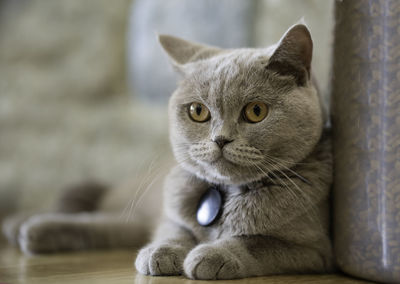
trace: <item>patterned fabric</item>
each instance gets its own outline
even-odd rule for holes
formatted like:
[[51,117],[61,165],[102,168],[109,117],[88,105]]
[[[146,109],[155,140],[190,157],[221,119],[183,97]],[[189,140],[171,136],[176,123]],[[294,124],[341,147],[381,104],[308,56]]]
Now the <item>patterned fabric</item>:
[[332,118],[334,134],[335,168],[334,194],[335,212],[335,244],[338,264],[346,272],[360,277],[383,282],[400,283],[400,96],[400,0],[360,0],[358,1],[336,1],[336,16],[332,108]]

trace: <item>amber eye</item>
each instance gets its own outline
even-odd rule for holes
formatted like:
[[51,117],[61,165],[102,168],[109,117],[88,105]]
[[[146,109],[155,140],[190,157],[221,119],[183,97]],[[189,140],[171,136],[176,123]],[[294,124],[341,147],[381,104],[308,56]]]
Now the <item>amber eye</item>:
[[189,109],[189,115],[191,119],[197,122],[206,122],[210,117],[210,113],[208,109],[204,104],[196,102],[192,103],[191,102]]
[[266,104],[261,102],[252,102],[248,104],[244,107],[243,114],[244,117],[248,122],[255,123],[262,121],[267,115],[268,113],[268,108]]

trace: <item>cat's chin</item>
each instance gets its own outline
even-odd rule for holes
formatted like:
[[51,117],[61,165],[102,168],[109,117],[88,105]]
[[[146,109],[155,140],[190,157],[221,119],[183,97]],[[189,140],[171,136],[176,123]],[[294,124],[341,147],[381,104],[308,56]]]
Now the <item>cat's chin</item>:
[[223,157],[222,157],[210,163],[199,162],[195,165],[188,165],[187,170],[188,170],[200,178],[206,180],[211,183],[217,184],[234,185],[242,185],[254,182],[263,179],[265,175],[250,167],[245,167],[236,164],[230,161]]

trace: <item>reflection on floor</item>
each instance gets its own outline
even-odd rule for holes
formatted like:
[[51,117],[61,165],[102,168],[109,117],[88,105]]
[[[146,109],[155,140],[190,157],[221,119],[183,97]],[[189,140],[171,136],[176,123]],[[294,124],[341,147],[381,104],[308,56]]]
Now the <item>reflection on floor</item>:
[[[206,283],[204,282],[189,280],[183,277],[154,277],[144,276],[137,274],[133,267],[133,263],[136,251],[97,251],[30,257],[22,255],[15,249],[10,247],[0,248],[0,283],[25,283],[33,284],[38,283],[42,284],[53,283],[61,284],[66,283],[84,283],[88,284],[93,283],[99,284],[106,283],[127,283],[150,284],[182,283],[186,284],[201,283]],[[261,277],[229,281],[208,281],[207,284],[218,283],[252,284],[271,283],[275,284],[286,283],[300,283],[331,284],[338,283],[342,284],[353,283],[369,283],[364,281],[352,279],[341,275],[295,275],[291,276],[281,276]]]

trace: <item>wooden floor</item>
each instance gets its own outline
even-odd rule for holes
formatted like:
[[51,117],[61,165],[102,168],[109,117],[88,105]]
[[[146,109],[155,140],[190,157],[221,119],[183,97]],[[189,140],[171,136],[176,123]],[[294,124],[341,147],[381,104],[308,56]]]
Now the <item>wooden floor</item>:
[[371,283],[353,279],[340,275],[320,275],[284,276],[261,277],[229,281],[210,281],[206,282],[189,280],[183,277],[157,277],[143,276],[139,274],[134,270],[133,263],[135,256],[135,251],[99,251],[53,255],[32,257],[28,257],[20,254],[16,249],[7,246],[0,249],[0,283],[25,283],[29,284],[64,283],[95,283],[99,284],[104,283],[126,283],[151,284],[182,283],[186,284],[203,283],[219,283],[250,284],[271,283],[275,284],[286,283],[300,283],[331,284],[338,283],[342,284],[353,283]]

